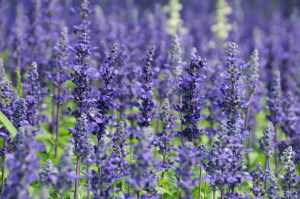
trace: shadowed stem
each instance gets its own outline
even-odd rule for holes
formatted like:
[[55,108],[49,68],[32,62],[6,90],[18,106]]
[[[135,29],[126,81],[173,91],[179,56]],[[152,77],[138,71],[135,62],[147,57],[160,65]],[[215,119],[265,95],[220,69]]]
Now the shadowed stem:
[[213,190],[213,199],[216,199],[216,190]]
[[221,199],[224,199],[225,197],[225,191],[223,186],[221,189]]
[[[59,136],[60,119],[60,106],[59,102],[57,102],[56,105],[56,110],[55,125],[56,142],[55,147],[55,157],[57,157],[58,152]],[[59,101],[60,93],[59,95],[60,91],[60,88],[58,86],[58,99]]]
[[202,169],[200,168],[199,182],[198,191],[198,198],[201,199],[201,183],[202,173]]
[[[5,169],[4,165],[5,159],[5,154],[3,154],[1,164],[2,164],[1,167],[1,194],[2,194],[4,190],[5,176]],[[6,140],[4,138],[3,140],[3,148],[4,148],[6,144]]]
[[[90,199],[91,198],[90,189],[88,189],[87,192],[87,199]],[[87,182],[88,188],[90,185],[90,181],[88,177]],[[89,165],[87,165],[87,174],[89,171]]]
[[[249,123],[250,112],[251,108],[252,95],[250,95],[249,100],[249,104],[246,109],[244,124],[244,128],[247,132],[248,129]],[[249,132],[249,136],[247,140],[247,148],[249,149],[251,147],[252,137],[252,133]],[[247,163],[247,167],[250,168],[250,160],[249,153],[246,154]]]
[[[278,148],[277,133],[277,129],[276,125],[274,125],[275,133],[275,138],[274,136],[275,144],[275,169],[277,172],[278,166]],[[276,171],[275,176],[278,177],[278,172],[277,173]]]
[[207,184],[208,183],[204,182],[204,199],[206,198],[206,194]]
[[[52,137],[53,138],[54,138],[55,128],[55,124],[56,110],[55,108],[56,104],[52,98],[52,109],[51,118],[52,116],[51,120],[51,124],[50,129]],[[54,96],[56,91],[56,87],[55,85],[53,86],[52,95]]]
[[78,190],[79,184],[80,178],[79,180],[80,172],[80,163],[81,161],[79,156],[77,156],[76,171],[75,187],[74,195],[74,199],[78,199]]

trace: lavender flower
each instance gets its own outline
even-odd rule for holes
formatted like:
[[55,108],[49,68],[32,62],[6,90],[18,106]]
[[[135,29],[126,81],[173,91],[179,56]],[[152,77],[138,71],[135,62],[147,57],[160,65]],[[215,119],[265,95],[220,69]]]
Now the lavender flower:
[[292,137],[296,136],[297,129],[299,125],[297,127],[297,124],[300,120],[299,116],[297,116],[297,100],[291,91],[287,91],[285,98],[282,101],[282,107],[283,115],[281,128],[287,136]]
[[7,106],[16,98],[16,94],[14,93],[13,88],[10,81],[8,81],[4,80],[6,81],[1,81],[0,84],[0,89],[1,93],[0,91],[1,105],[3,106]]
[[40,83],[39,82],[39,75],[37,69],[37,63],[33,62],[30,67],[28,72],[27,81],[28,81],[26,85],[24,85],[24,89],[26,90],[26,94],[27,112],[27,117],[30,124],[34,126],[38,124],[42,121],[42,119],[40,115],[38,115],[38,107],[42,101],[43,99],[43,95]]
[[184,191],[185,195],[184,199],[185,198],[194,198],[191,196],[193,196],[192,192],[198,183],[197,179],[195,178],[195,174],[192,169],[194,165],[198,163],[199,161],[199,151],[195,148],[194,144],[190,142],[186,142],[183,146],[173,149],[178,153],[178,157],[175,157],[174,160],[175,161],[179,163],[175,171],[176,173],[177,183],[179,188],[180,188]]
[[229,135],[232,135],[241,137],[241,121],[242,123],[241,116],[241,110],[243,103],[241,93],[243,93],[241,85],[241,73],[240,69],[241,61],[238,57],[239,52],[238,51],[238,46],[234,43],[230,43],[227,49],[226,54],[227,55],[226,60],[226,68],[227,74],[225,82],[221,88],[221,92],[223,96],[222,103],[221,101],[221,106],[226,117],[226,129]]
[[40,150],[40,145],[34,140],[33,133],[33,129],[27,126],[23,128],[19,128],[19,131],[17,135],[20,142],[16,147],[13,153],[7,155],[7,166],[10,170],[10,173],[5,184],[4,192],[2,196],[4,198],[12,199],[18,198],[27,199],[31,198],[29,195],[29,191],[28,189],[30,185],[38,179],[37,172],[39,168],[39,159],[36,155],[36,151]]
[[87,61],[90,54],[89,37],[89,27],[90,21],[89,23],[88,17],[90,12],[89,7],[89,0],[84,0],[81,5],[80,15],[81,17],[81,22],[79,26],[75,26],[75,32],[79,32],[80,34],[77,44],[75,46],[75,55],[76,55],[74,64],[73,68],[75,73],[72,73],[72,81],[75,85],[75,87],[72,94],[75,102],[77,106],[77,110],[74,113],[76,117],[80,117],[80,113],[86,113],[91,103],[91,99],[89,97],[91,90],[89,83],[90,75],[91,77],[93,73]]
[[141,87],[140,90],[138,97],[141,101],[139,105],[140,113],[139,121],[138,122],[141,127],[149,127],[153,118],[153,110],[155,106],[155,102],[153,100],[153,84],[152,80],[153,76],[153,69],[152,64],[155,51],[155,47],[151,47],[153,48],[148,49],[147,55],[144,60],[144,63],[142,67],[142,74],[140,78]]
[[108,143],[106,143],[105,139],[106,138],[102,137],[98,141],[98,147],[94,156],[92,163],[95,163],[98,169],[96,172],[96,170],[92,170],[92,172],[89,176],[90,184],[88,188],[93,194],[95,199],[108,198],[112,196],[115,191],[112,187],[112,182],[114,182],[114,180],[118,179],[118,174],[114,171],[118,169],[119,168],[115,165],[114,165],[107,153],[107,152],[109,148]]
[[53,182],[54,180],[54,186],[58,193],[62,195],[70,189],[71,189],[73,180],[74,180],[74,174],[71,172],[73,171],[72,160],[73,153],[72,152],[73,149],[71,144],[69,143],[66,147],[60,159],[60,161],[58,165],[57,166],[57,174],[56,172]]
[[[1,111],[5,114],[8,119],[12,120],[14,111],[13,108],[12,104],[14,99],[16,98],[16,96],[14,92],[10,81],[9,81],[3,80],[5,81],[0,81],[0,107]],[[5,127],[1,127],[0,130],[0,137],[5,138],[3,139],[8,139],[10,136],[8,131]],[[2,147],[3,152],[5,152],[5,147]]]
[[103,65],[102,64],[99,71],[100,73],[100,77],[102,81],[102,86],[100,87],[99,92],[96,98],[96,108],[97,112],[92,116],[93,120],[97,123],[97,127],[98,129],[94,132],[97,136],[99,140],[106,132],[106,127],[108,123],[112,120],[112,116],[109,116],[109,111],[116,107],[116,99],[117,93],[116,95],[117,88],[116,79],[118,72],[115,68],[114,66],[116,59],[117,50],[118,48],[116,44],[113,44],[110,53],[108,57]]
[[51,187],[53,184],[53,179],[55,176],[55,168],[51,160],[49,158],[45,163],[41,168],[41,169],[39,173],[39,180],[42,186],[47,187]]
[[56,94],[54,91],[54,95],[53,98],[54,102],[58,104],[62,104],[66,102],[68,98],[68,94],[64,86],[67,80],[70,80],[69,67],[69,44],[68,31],[66,27],[64,27],[61,32],[60,36],[55,45],[53,49],[53,60],[51,64],[52,65],[51,72],[52,73],[47,74],[48,78],[52,81],[57,89],[57,90]]
[[219,132],[219,140],[213,143],[207,168],[209,173],[211,176],[211,182],[213,187],[221,186],[221,191],[224,192],[224,185],[226,184],[230,185],[231,192],[234,192],[235,185],[241,183],[242,181],[251,179],[248,173],[244,171],[246,167],[243,165],[244,157],[244,147],[242,143],[243,139],[243,135],[241,121],[242,98],[240,95],[241,91],[240,78],[240,61],[238,57],[238,52],[237,45],[233,43],[230,43],[227,50],[226,65],[227,75],[224,83],[221,89],[223,99],[220,104],[226,117],[226,122]]
[[269,93],[268,94],[267,102],[269,111],[270,111],[270,115],[266,117],[272,122],[275,129],[274,143],[275,145],[275,161],[276,169],[278,166],[278,151],[277,132],[277,128],[281,126],[282,122],[283,114],[281,104],[281,96],[280,73],[278,69],[274,69],[271,83],[269,88],[268,89]]
[[250,173],[253,179],[253,186],[251,190],[257,199],[262,199],[265,192],[265,190],[263,188],[263,182],[265,181],[265,177],[262,165],[261,163],[257,163],[256,166],[256,170],[255,170]]
[[158,147],[160,153],[163,157],[163,158],[161,165],[162,169],[166,169],[170,168],[173,163],[170,157],[170,154],[172,145],[171,141],[173,137],[173,130],[172,130],[175,126],[174,121],[175,117],[172,113],[171,108],[169,102],[170,101],[166,98],[163,102],[161,107],[161,111],[160,118],[162,122],[162,131],[157,133],[154,138],[154,145]]
[[151,130],[149,129],[143,129],[143,131],[139,136],[139,141],[134,148],[135,153],[134,156],[135,163],[131,165],[131,173],[130,178],[126,181],[131,185],[134,192],[138,198],[141,191],[146,191],[147,193],[142,197],[147,198],[153,198],[158,195],[157,194],[157,190],[156,189],[157,185],[157,181],[154,170],[149,168],[154,165],[153,164],[153,158],[152,154],[151,141],[153,138],[153,134]]
[[250,58],[248,65],[249,65],[246,69],[246,82],[245,82],[248,95],[249,96],[247,96],[249,100],[255,91],[257,87],[258,83],[259,73],[258,75],[259,66],[259,62],[258,64],[259,59],[259,55],[258,50],[254,50],[251,55]]
[[263,132],[263,137],[261,138],[261,142],[265,155],[269,158],[271,158],[273,153],[274,143],[273,138],[274,140],[274,128],[272,124],[272,123],[269,122]]
[[289,199],[295,199],[297,198],[296,185],[297,179],[296,172],[296,168],[293,161],[293,156],[292,158],[293,152],[292,147],[289,147],[283,151],[281,158],[281,162],[284,166],[284,168],[286,172],[283,177],[283,186],[284,198]]
[[272,76],[272,79],[270,87],[268,90],[269,91],[267,100],[268,106],[269,112],[270,110],[270,116],[269,114],[268,118],[273,124],[275,128],[279,127],[281,124],[282,120],[282,116],[281,97],[281,93],[280,76],[280,72],[278,69],[274,69]]
[[27,108],[27,104],[26,100],[22,98],[19,98],[15,100],[13,104],[13,116],[12,120],[13,124],[16,128],[20,128],[21,127],[29,124],[29,122],[27,118],[27,113],[28,109]]
[[89,137],[89,127],[88,129],[89,122],[87,117],[86,114],[82,113],[80,117],[78,118],[74,129],[69,129],[71,134],[72,134],[74,146],[74,154],[78,157],[84,159],[88,158],[92,155],[93,151],[93,146],[91,141]]
[[120,178],[129,174],[129,167],[130,165],[125,161],[126,153],[124,146],[125,148],[126,137],[125,124],[127,124],[123,121],[120,121],[118,124],[116,132],[112,135],[111,134],[112,144],[112,151],[113,149],[110,159],[111,157],[112,164],[116,167],[114,170],[116,174],[116,179]]
[[265,171],[266,186],[265,193],[266,191],[266,196],[271,199],[277,199],[279,198],[280,188],[278,184],[278,182],[276,178],[273,174],[272,171],[266,170],[268,171]]
[[203,81],[205,77],[204,72],[206,64],[206,60],[196,55],[196,51],[192,53],[191,61],[189,66],[186,70],[187,74],[182,77],[180,81],[179,89],[178,93],[182,96],[182,104],[176,105],[175,110],[181,113],[183,116],[181,119],[182,123],[185,127],[182,132],[177,133],[190,141],[196,138],[203,133],[198,130],[198,124],[200,117],[200,112],[204,102],[203,102],[201,93],[200,86]]

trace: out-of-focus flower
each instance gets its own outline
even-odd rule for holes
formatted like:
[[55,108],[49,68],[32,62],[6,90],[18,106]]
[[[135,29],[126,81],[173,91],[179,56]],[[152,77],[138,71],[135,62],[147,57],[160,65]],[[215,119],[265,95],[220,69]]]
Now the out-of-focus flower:
[[16,146],[14,152],[7,155],[7,161],[6,165],[11,170],[6,181],[3,195],[2,196],[3,198],[12,199],[20,198],[25,199],[30,199],[29,190],[29,186],[38,179],[37,172],[39,168],[39,159],[36,155],[36,152],[40,150],[40,144],[35,141],[33,135],[33,129],[28,126],[19,128],[18,137],[19,142]]

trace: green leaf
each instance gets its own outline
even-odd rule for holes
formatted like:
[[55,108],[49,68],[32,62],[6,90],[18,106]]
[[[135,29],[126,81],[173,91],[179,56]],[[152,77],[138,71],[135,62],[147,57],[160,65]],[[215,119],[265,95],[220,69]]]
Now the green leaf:
[[158,187],[157,189],[158,193],[163,194],[167,194],[171,196],[173,196],[173,194],[169,191],[161,187]]
[[9,132],[12,138],[14,138],[16,136],[17,130],[13,125],[9,119],[0,111],[0,121],[5,127]]

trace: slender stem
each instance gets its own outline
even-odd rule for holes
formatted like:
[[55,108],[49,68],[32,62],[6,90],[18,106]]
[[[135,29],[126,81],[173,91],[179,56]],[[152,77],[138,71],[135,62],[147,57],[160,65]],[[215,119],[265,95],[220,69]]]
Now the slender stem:
[[[275,170],[277,171],[278,168],[278,148],[277,133],[277,129],[275,125],[274,124],[275,132],[275,139],[274,137],[275,141]],[[275,174],[276,178],[278,176],[278,172],[277,172]]]
[[225,191],[223,186],[221,189],[221,199],[224,199],[225,197]]
[[80,163],[81,161],[79,156],[77,156],[76,171],[76,176],[77,174],[75,181],[75,188],[74,195],[74,199],[78,199],[78,190],[80,179],[79,180],[80,172]]
[[[249,104],[246,109],[244,124],[244,129],[247,130],[248,130],[249,126],[250,111],[251,109],[252,93],[249,98]],[[252,133],[249,132],[249,136],[247,140],[247,148],[249,149],[251,147],[252,137]],[[249,153],[246,154],[247,163],[247,167],[250,168],[250,160]]]
[[199,182],[198,191],[198,198],[201,199],[201,183],[202,173],[202,169],[200,168]]
[[[87,189],[87,199],[90,199],[91,198],[90,189]],[[87,182],[88,188],[90,186],[90,182],[88,178],[87,180]],[[89,171],[89,167],[87,164],[87,174]]]
[[[5,176],[5,169],[4,165],[5,159],[5,154],[3,154],[1,164],[2,162],[1,169],[1,195],[4,191]],[[3,148],[4,148],[6,144],[6,140],[4,138],[3,140]]]
[[[55,157],[57,157],[58,152],[59,136],[60,119],[60,106],[59,101],[56,105],[56,110],[55,125],[56,142],[55,147]],[[58,93],[58,100],[59,98],[60,89],[59,86],[57,91]]]
[[213,190],[213,199],[216,199],[216,190]]
[[204,199],[206,198],[206,194],[207,184],[208,183],[204,182]]
[[[52,139],[54,136],[53,137],[55,130],[55,119],[56,115],[55,111],[56,113],[55,106],[56,104],[52,98],[52,114],[50,130],[52,135]],[[52,95],[54,96],[56,91],[56,87],[57,86],[53,85]]]

